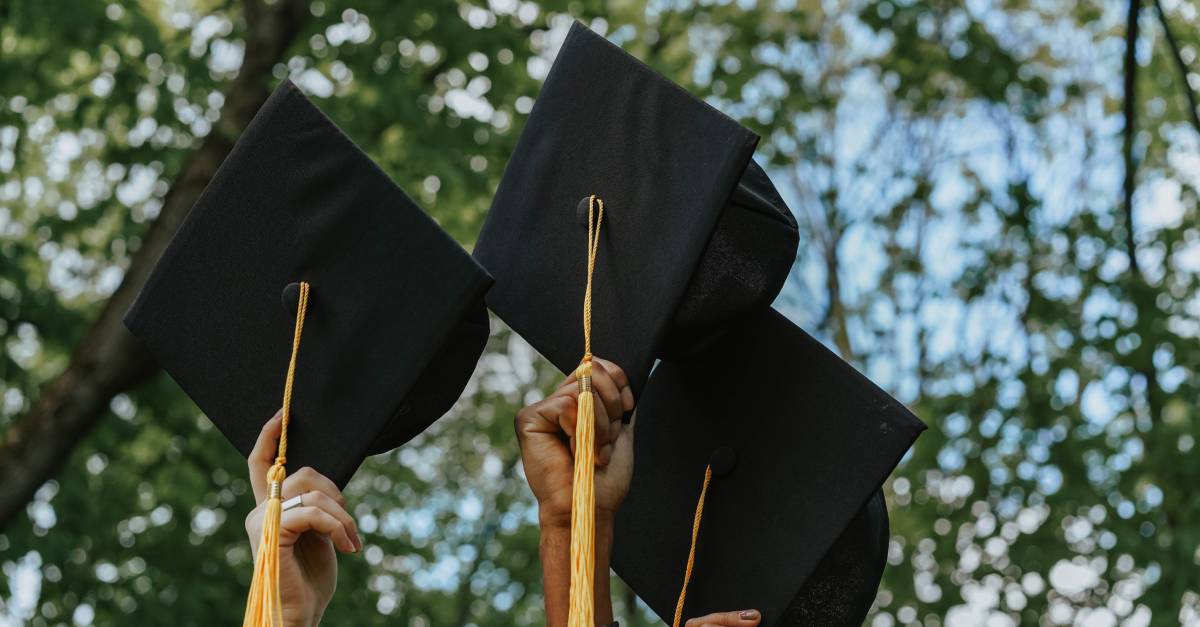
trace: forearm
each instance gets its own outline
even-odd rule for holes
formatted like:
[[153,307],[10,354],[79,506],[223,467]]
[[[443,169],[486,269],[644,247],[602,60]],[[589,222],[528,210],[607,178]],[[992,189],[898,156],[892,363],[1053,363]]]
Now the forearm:
[[[547,627],[565,627],[568,621],[570,576],[571,565],[570,556],[570,524],[542,521],[539,551],[543,571],[546,618]],[[596,625],[605,625],[613,621],[609,574],[613,533],[612,517],[598,515],[596,520],[594,592]]]

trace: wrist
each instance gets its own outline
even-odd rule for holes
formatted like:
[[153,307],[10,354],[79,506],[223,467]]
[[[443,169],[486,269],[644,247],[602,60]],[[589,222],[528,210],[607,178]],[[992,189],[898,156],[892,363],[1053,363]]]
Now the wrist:
[[289,610],[285,608],[282,623],[283,627],[318,627],[323,619],[324,610],[328,603],[328,599],[323,605],[318,599],[315,603],[317,605],[309,608],[296,608],[294,616],[289,617]]
[[[547,625],[551,627],[566,625],[567,607],[567,591],[570,580],[570,555],[571,533],[569,516],[539,512],[540,526],[539,558],[542,564],[545,581]],[[610,585],[610,563],[614,533],[614,518],[611,512],[597,510],[595,519],[594,580],[595,617],[599,625],[609,624],[613,619]]]
[[[539,504],[539,526],[543,535],[549,533],[554,534],[565,533],[569,536],[571,525],[571,511],[558,508],[547,507],[543,504]],[[611,542],[612,531],[615,524],[615,511],[598,508],[595,510],[594,521],[598,542],[603,532]]]
[[549,507],[542,503],[539,503],[539,526],[543,534],[550,533],[569,532],[571,525],[571,513],[569,509],[564,511],[563,509],[554,507]]
[[285,627],[318,627],[321,621],[322,616],[320,612],[306,618],[290,620],[286,619],[281,623]]

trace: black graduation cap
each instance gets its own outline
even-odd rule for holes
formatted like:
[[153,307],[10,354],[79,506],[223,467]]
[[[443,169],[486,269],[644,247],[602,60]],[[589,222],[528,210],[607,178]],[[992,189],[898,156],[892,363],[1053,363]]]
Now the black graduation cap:
[[186,218],[124,321],[184,390],[244,455],[249,453],[262,426],[281,405],[292,342],[298,282],[309,282],[311,289],[298,355],[287,458],[289,470],[309,465],[343,487],[366,456],[393,449],[417,435],[449,409],[462,392],[490,333],[483,296],[491,281],[487,273],[289,81],[284,81],[261,108]]
[[769,304],[782,286],[794,261],[798,239],[796,222],[763,171],[751,159],[757,136],[581,24],[574,23],[543,86],[508,165],[475,249],[475,256],[497,281],[487,298],[491,309],[565,373],[575,368],[584,352],[581,315],[587,271],[588,196],[594,195],[605,203],[594,276],[592,322],[593,353],[621,365],[638,394],[656,358],[691,352],[720,336],[734,316]]
[[873,601],[886,556],[888,522],[879,487],[925,426],[906,408],[773,309],[768,308],[740,320],[727,335],[701,355],[661,362],[652,374],[640,402],[635,435],[635,469],[630,492],[616,516],[613,569],[670,625],[683,583],[698,500],[708,466],[713,469],[703,505],[692,572],[683,617],[754,607],[764,612],[763,625],[859,625]]

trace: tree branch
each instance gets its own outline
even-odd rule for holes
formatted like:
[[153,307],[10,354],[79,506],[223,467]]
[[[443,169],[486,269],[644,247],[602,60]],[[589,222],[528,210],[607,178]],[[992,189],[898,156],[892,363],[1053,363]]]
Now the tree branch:
[[1180,76],[1183,91],[1187,101],[1189,118],[1196,132],[1200,135],[1200,113],[1198,109],[1195,95],[1188,81],[1189,70],[1182,57],[1178,43],[1171,30],[1160,0],[1154,0],[1154,7]]
[[843,359],[854,364],[856,358],[850,338],[848,326],[849,319],[841,293],[839,248],[844,231],[839,227],[835,227],[829,240],[824,243],[823,250],[828,305],[825,318],[831,328],[834,343]]
[[1140,0],[1129,0],[1125,45],[1124,68],[1124,104],[1123,154],[1125,170],[1123,188],[1123,206],[1125,211],[1126,243],[1131,269],[1135,276],[1141,276],[1136,253],[1133,213],[1133,197],[1136,185],[1136,160],[1134,154],[1134,136],[1136,128],[1136,86],[1137,74],[1136,45],[1139,34],[1139,24]]
[[[1124,88],[1124,112],[1125,122],[1123,148],[1125,171],[1123,190],[1123,200],[1125,211],[1127,245],[1130,261],[1131,280],[1130,285],[1130,297],[1138,311],[1138,320],[1144,320],[1149,313],[1142,303],[1153,302],[1150,288],[1140,270],[1136,254],[1133,214],[1133,197],[1136,186],[1136,171],[1137,161],[1134,153],[1134,136],[1136,129],[1136,86],[1137,76],[1136,45],[1139,33],[1140,0],[1130,0],[1127,18]],[[1135,353],[1135,369],[1145,378],[1147,406],[1152,420],[1156,420],[1161,416],[1162,404],[1159,382],[1152,358],[1153,351],[1144,349]]]
[[269,94],[266,88],[273,68],[299,31],[308,14],[307,3],[300,0],[285,0],[270,8],[257,7],[255,0],[248,3],[245,57],[238,75],[227,89],[220,123],[184,164],[166,194],[160,214],[150,226],[121,283],[73,353],[66,370],[45,384],[29,411],[12,425],[0,443],[0,530],[8,527],[40,486],[60,469],[74,448],[104,414],[112,397],[157,373],[156,364],[122,325],[123,317],[188,211],[231,149],[234,138],[250,120]]

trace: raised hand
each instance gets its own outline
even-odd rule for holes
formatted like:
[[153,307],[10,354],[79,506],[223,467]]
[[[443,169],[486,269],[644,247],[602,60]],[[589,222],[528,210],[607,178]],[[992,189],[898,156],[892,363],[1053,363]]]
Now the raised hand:
[[[311,627],[318,624],[336,588],[337,576],[336,551],[355,553],[363,550],[355,522],[345,509],[345,499],[334,483],[311,468],[305,467],[286,478],[282,486],[282,497],[285,503],[299,495],[302,504],[282,512],[280,532],[280,591],[282,599],[283,623],[284,627]],[[246,518],[245,526],[256,555],[261,534],[268,490],[266,475],[274,460],[281,428],[281,418],[278,414],[264,425],[248,460],[249,475],[257,505]]]

